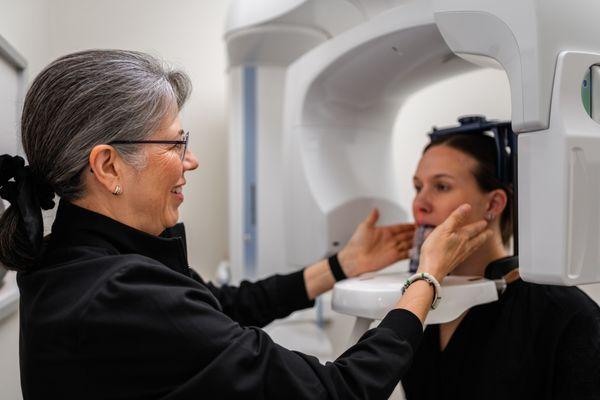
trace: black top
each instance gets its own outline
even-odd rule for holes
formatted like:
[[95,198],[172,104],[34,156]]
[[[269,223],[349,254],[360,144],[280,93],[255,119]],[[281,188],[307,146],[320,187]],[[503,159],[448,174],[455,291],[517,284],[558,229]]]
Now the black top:
[[416,353],[413,366],[402,382],[408,399],[431,400],[458,399],[600,399],[600,308],[578,288],[531,284],[519,280],[510,284],[497,302],[476,306],[471,309],[457,328],[444,351],[440,351],[440,334],[438,325],[427,326],[421,346]]
[[312,304],[307,297],[302,271],[235,287],[217,288],[202,281],[188,268],[184,242],[180,237],[155,237],[136,230],[111,219],[62,201],[41,264],[36,270],[19,274],[21,331],[20,343],[21,377],[24,399],[234,399],[386,399],[409,365],[422,335],[422,327],[417,317],[405,310],[393,310],[378,327],[367,332],[358,343],[332,363],[321,365],[315,357],[287,350],[273,343],[267,334],[257,327]]

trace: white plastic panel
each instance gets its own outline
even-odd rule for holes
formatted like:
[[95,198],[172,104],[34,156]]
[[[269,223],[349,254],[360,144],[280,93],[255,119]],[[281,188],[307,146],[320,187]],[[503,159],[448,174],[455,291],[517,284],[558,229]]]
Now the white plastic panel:
[[600,123],[600,66],[592,66],[590,69],[591,91],[590,90],[591,112],[591,116],[596,122]]
[[308,2],[308,0],[233,0],[229,8],[226,23],[226,32],[230,32],[239,29],[250,27],[276,19],[296,9],[303,4]]
[[300,26],[279,25],[275,26],[255,27],[233,33],[227,37],[228,65],[232,67],[243,65],[270,65],[286,67],[301,55],[327,39],[327,35],[321,31]]
[[345,0],[353,4],[369,19],[377,15],[387,11],[391,9],[409,2],[422,1],[420,0]]
[[589,283],[600,281],[600,238],[600,126],[587,115],[581,100],[581,82],[586,72],[592,65],[600,63],[600,53],[564,52],[559,55],[554,82],[550,126],[546,131],[518,135],[519,147],[519,240],[521,276],[528,281],[543,283],[571,285]]
[[[230,6],[226,24],[226,36],[250,28],[261,26],[268,26],[275,27],[279,26],[296,27],[302,27],[319,31],[328,37],[332,37],[365,20],[364,10],[352,1],[342,0],[234,0]],[[290,42],[290,46],[294,46],[294,42]]]
[[[356,278],[349,279],[336,283],[333,291],[332,302],[332,310],[353,316],[377,320],[381,320],[396,304],[402,295],[402,288],[411,273],[403,273],[399,274],[369,274]],[[496,301],[498,297],[496,286],[493,281],[476,277],[462,276],[448,276],[442,283],[442,300],[437,308],[429,312],[425,324],[439,324],[449,322],[454,320],[467,310],[477,305]]]
[[581,274],[583,269],[586,251],[586,242],[589,234],[598,235],[597,228],[591,233],[590,221],[594,220],[593,215],[594,211],[591,207],[590,200],[592,193],[597,191],[598,187],[597,183],[592,181],[588,173],[587,162],[584,149],[577,147],[572,147],[568,158],[569,165],[568,178],[569,182],[568,217],[567,248],[568,252],[567,257],[568,263],[567,276],[571,278],[578,278]]
[[513,129],[517,132],[544,129],[548,126],[551,87],[554,63],[540,67],[540,51],[538,37],[538,18],[535,7],[536,0],[530,1],[508,2],[457,0],[442,1],[434,0],[435,20],[441,32],[452,51],[471,61],[481,63],[481,58],[470,57],[473,55],[493,58],[506,70],[511,86],[512,113]]
[[486,0],[434,0],[434,6],[436,22],[448,44],[456,54],[473,54],[494,58],[506,69],[511,86],[513,108],[512,113],[513,129],[517,132],[525,132],[548,129],[550,120],[550,104],[556,59],[559,53],[566,50],[589,51],[593,52],[599,48],[597,38],[600,34],[600,26],[596,21],[600,7],[600,3],[583,0],[576,0],[567,2],[560,0],[510,0],[506,1]]
[[[252,87],[248,89],[245,72],[246,68],[239,67],[233,68],[229,71],[231,93],[229,149],[229,245],[232,274],[235,281],[246,278],[256,279],[285,271],[287,266],[284,255],[285,228],[283,210],[283,167],[284,162],[282,124],[285,68],[274,66],[257,66],[251,67],[253,80]],[[253,185],[253,198],[249,198],[244,188],[249,184]],[[253,143],[247,143],[249,128],[253,131]],[[249,168],[255,172],[251,178],[247,174]],[[245,93],[250,89],[253,93]]]
[[243,255],[243,243],[244,239],[243,224],[243,150],[244,143],[243,138],[243,98],[242,94],[243,72],[243,67],[235,67],[228,71],[229,108],[228,117],[229,115],[228,150],[229,165],[228,174],[228,228],[229,252],[228,257],[230,261],[232,276],[237,280],[244,278]]
[[323,1],[292,0],[288,1],[254,0],[238,0],[231,3],[225,37],[228,53],[231,108],[230,112],[229,171],[229,255],[234,282],[246,278],[254,279],[285,270],[283,236],[281,164],[283,155],[281,146],[282,136],[282,108],[284,88],[284,77],[287,66],[301,55],[329,38],[332,33],[349,27],[362,21],[363,17],[354,5],[343,0]]

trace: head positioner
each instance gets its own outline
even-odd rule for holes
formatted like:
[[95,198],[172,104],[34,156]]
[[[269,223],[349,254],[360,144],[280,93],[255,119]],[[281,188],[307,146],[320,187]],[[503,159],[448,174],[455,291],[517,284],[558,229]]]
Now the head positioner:
[[486,120],[485,116],[466,116],[458,119],[460,126],[437,129],[435,126],[429,135],[432,143],[444,137],[452,135],[476,134],[487,135],[494,138],[496,149],[496,169],[498,179],[505,185],[514,184],[514,158],[516,155],[517,147],[516,136],[512,130],[510,121]]

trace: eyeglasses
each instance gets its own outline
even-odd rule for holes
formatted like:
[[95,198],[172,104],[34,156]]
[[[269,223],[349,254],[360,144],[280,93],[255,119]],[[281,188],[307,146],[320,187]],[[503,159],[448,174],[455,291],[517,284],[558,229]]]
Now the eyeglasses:
[[189,132],[186,132],[183,136],[183,140],[142,140],[136,141],[122,140],[118,140],[112,141],[108,143],[109,145],[118,144],[166,144],[179,145],[178,151],[180,151],[180,158],[183,163],[187,151],[189,140]]

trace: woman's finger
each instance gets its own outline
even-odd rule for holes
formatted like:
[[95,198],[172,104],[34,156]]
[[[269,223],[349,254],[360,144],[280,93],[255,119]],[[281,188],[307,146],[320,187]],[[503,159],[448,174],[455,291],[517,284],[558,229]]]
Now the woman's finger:
[[463,225],[467,217],[471,210],[471,206],[467,203],[460,206],[453,211],[450,216],[441,224],[450,231],[455,231],[462,225]]
[[400,241],[396,242],[395,248],[399,251],[409,250],[412,246],[412,243],[408,241]]
[[369,227],[374,227],[377,222],[379,218],[379,212],[377,208],[373,208],[367,217],[363,222],[363,223]]
[[398,253],[398,259],[401,260],[409,258],[409,251],[407,250],[403,250]]
[[384,229],[388,229],[394,234],[399,234],[409,232],[414,232],[415,228],[415,224],[411,223],[401,223],[403,224],[399,224],[391,225],[383,227]]
[[460,232],[466,235],[468,239],[474,238],[475,237],[486,229],[489,223],[485,220],[481,220],[476,222],[475,222],[465,226],[460,229]]
[[414,232],[412,231],[408,231],[410,232],[402,232],[394,235],[394,239],[398,242],[405,241],[412,242],[413,236],[414,238]]

